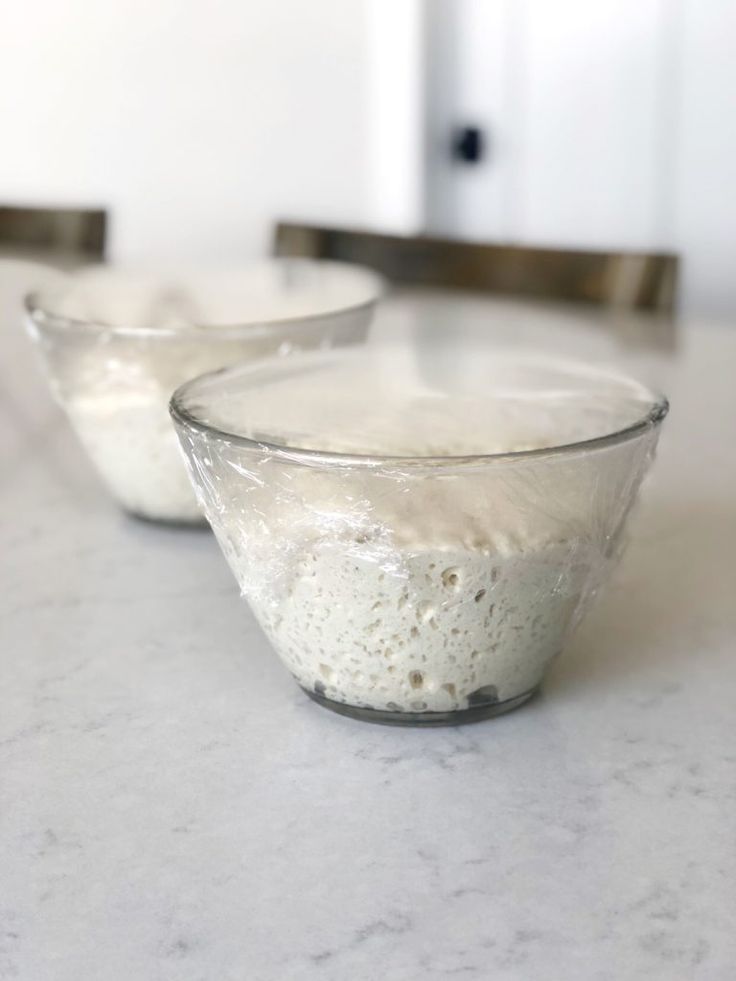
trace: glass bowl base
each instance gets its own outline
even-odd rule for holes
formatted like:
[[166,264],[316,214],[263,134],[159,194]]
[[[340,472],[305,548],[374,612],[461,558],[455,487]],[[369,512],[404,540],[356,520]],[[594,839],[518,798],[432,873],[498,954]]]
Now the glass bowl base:
[[518,708],[534,696],[540,690],[538,685],[528,691],[510,699],[471,706],[467,708],[444,712],[432,711],[421,712],[380,710],[346,704],[329,699],[317,692],[303,688],[308,697],[323,707],[338,714],[362,721],[385,725],[419,727],[454,726],[477,722],[496,717]]
[[189,518],[174,518],[158,516],[153,516],[144,512],[121,506],[124,514],[135,520],[151,525],[182,529],[205,530],[210,531],[211,527],[208,521],[204,515],[196,516]]

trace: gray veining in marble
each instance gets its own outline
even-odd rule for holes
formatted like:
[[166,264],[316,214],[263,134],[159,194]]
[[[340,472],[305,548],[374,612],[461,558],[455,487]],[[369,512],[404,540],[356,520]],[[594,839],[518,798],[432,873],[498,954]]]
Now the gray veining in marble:
[[[210,534],[145,525],[125,518],[109,503],[46,390],[13,319],[21,274],[1,278],[0,409],[0,978],[24,981],[418,981],[456,978],[537,981],[729,981],[736,975],[736,747],[733,718],[736,701],[736,330],[686,328],[677,354],[623,353],[602,330],[588,329],[578,348],[612,350],[669,391],[674,404],[656,469],[632,529],[633,543],[608,592],[555,667],[542,695],[520,711],[487,723],[451,730],[416,731],[374,727],[335,716],[308,702],[281,668],[244,605]],[[489,301],[414,297],[403,310],[465,322],[488,315]]]

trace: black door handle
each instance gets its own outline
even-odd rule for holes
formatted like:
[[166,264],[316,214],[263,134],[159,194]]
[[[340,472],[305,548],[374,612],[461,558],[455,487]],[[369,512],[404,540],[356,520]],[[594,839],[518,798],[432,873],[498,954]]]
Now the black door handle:
[[464,163],[477,163],[483,158],[485,150],[484,134],[480,128],[472,126],[468,126],[457,129],[454,135],[452,145],[452,154],[454,159]]

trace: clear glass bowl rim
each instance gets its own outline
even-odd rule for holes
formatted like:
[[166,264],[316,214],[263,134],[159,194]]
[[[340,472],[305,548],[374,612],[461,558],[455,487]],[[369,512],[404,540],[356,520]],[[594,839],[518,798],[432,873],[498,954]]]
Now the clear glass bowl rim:
[[[607,376],[638,385],[648,396],[650,404],[646,412],[632,423],[612,432],[574,442],[540,448],[497,453],[456,456],[398,456],[371,454],[344,453],[290,446],[272,439],[257,439],[217,427],[197,417],[184,403],[193,387],[237,370],[239,366],[235,365],[205,373],[182,384],[174,392],[169,403],[169,413],[178,427],[192,429],[217,441],[235,445],[261,454],[265,453],[286,463],[295,464],[321,469],[346,469],[363,468],[390,473],[405,470],[451,471],[457,469],[483,468],[498,464],[505,464],[592,452],[637,439],[646,433],[659,427],[669,411],[669,401],[664,395],[621,373],[609,372]],[[260,365],[249,365],[256,372]]]
[[330,321],[369,310],[376,305],[386,291],[386,281],[381,275],[368,267],[357,264],[293,257],[270,257],[269,263],[286,263],[291,259],[321,266],[358,272],[365,277],[367,288],[373,292],[364,299],[320,312],[276,318],[262,318],[230,324],[199,324],[188,327],[145,327],[103,323],[93,319],[81,319],[55,313],[44,299],[44,289],[35,289],[26,294],[23,301],[25,312],[38,329],[75,334],[113,336],[130,339],[163,340],[233,340],[266,336],[276,329]]

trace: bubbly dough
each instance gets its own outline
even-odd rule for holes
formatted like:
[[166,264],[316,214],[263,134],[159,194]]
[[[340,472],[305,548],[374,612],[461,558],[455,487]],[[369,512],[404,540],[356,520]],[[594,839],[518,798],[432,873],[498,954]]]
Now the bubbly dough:
[[67,412],[82,444],[105,482],[123,508],[132,513],[154,520],[189,522],[202,522],[203,517],[186,472],[163,394],[151,397],[143,393],[128,392],[120,395],[79,397],[67,403]]
[[276,604],[254,601],[253,608],[267,634],[299,684],[336,701],[388,711],[452,711],[480,703],[506,701],[537,687],[549,661],[559,652],[586,577],[585,561],[576,548],[563,544],[503,557],[487,551],[426,549],[403,554],[400,568],[392,572],[333,543],[321,542],[301,558],[283,595]]

